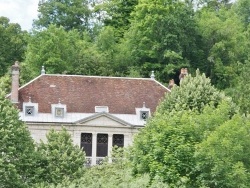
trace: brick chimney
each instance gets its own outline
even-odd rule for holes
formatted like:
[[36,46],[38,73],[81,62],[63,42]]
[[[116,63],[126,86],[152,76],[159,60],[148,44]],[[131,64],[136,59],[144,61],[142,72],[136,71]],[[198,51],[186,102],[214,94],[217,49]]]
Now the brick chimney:
[[171,79],[169,82],[168,88],[171,89],[172,89],[172,88],[175,84],[174,79]]
[[14,103],[18,103],[18,97],[19,81],[19,63],[17,60],[14,65],[13,64],[11,68],[12,72],[12,81],[11,96],[11,101]]
[[188,73],[188,72],[187,68],[182,68],[180,71],[179,79],[182,80]]

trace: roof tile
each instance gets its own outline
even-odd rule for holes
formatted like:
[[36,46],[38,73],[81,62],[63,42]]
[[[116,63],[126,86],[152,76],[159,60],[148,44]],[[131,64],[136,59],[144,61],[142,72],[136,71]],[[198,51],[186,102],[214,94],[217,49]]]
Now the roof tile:
[[22,102],[28,102],[30,96],[32,102],[39,104],[39,112],[46,113],[51,113],[51,104],[57,104],[59,101],[63,104],[67,104],[67,112],[88,113],[95,113],[95,106],[109,106],[109,113],[120,114],[135,114],[135,108],[141,108],[144,101],[147,108],[151,108],[151,112],[155,111],[156,107],[159,103],[159,100],[163,98],[168,89],[155,80],[149,79],[124,78],[110,77],[74,76],[66,75],[43,75],[19,89],[19,102],[21,110]]

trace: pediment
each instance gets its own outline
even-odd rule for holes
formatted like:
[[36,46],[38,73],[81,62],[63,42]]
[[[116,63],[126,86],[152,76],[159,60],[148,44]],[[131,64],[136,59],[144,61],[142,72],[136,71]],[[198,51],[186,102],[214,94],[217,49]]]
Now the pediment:
[[105,112],[102,112],[80,120],[76,122],[74,122],[78,125],[98,126],[111,127],[132,127],[134,126],[125,121],[114,116],[110,114]]

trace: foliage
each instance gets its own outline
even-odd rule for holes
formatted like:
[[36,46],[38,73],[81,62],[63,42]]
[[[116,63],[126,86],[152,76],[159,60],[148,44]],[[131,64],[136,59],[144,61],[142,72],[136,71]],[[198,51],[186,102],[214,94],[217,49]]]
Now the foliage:
[[131,169],[128,159],[126,157],[127,150],[123,150],[122,148],[114,148],[112,156],[116,160],[112,162],[114,163],[105,162],[101,165],[91,167],[86,169],[86,171],[82,177],[77,180],[71,181],[67,179],[63,180],[60,184],[56,185],[50,184],[51,185],[39,184],[36,188],[44,188],[42,187],[51,188],[71,188],[82,187],[95,188],[99,187],[106,188],[118,188],[116,187],[123,188],[143,188],[147,187],[152,188],[159,188],[157,187],[166,188],[168,187],[160,180],[156,180],[150,183],[150,179],[148,173],[141,176],[135,177],[132,176]]
[[116,0],[104,0],[101,4],[96,6],[95,8],[95,12],[100,12],[98,13],[104,12],[104,16],[105,17],[101,18],[105,26],[110,26],[114,28],[115,30],[115,35],[117,39],[118,40],[122,38],[125,32],[129,29],[131,16],[130,16],[138,2],[138,0],[128,0],[124,1]]
[[233,100],[240,108],[241,112],[247,115],[250,111],[250,102],[249,104],[250,98],[250,94],[249,96],[250,90],[250,83],[248,77],[249,79],[249,72],[248,74],[250,67],[250,62],[249,60],[244,63],[246,64],[241,64],[241,72],[237,79],[236,85],[232,88],[228,89],[227,92],[232,96]]
[[44,65],[47,73],[61,73],[69,71],[73,69],[74,61],[77,61],[77,44],[80,39],[79,33],[74,30],[67,33],[62,27],[58,28],[52,24],[48,29],[40,32],[34,32],[29,41],[26,53],[26,57],[25,62],[22,63],[21,75],[23,80],[28,81],[33,78],[39,74],[42,66]]
[[[181,81],[180,86],[174,86],[170,93],[165,97],[154,116],[148,122],[145,128],[135,137],[132,155],[133,170],[134,174],[140,174],[149,173],[151,180],[158,176],[170,187],[201,187],[201,182],[210,180],[202,175],[203,170],[197,170],[197,166],[198,162],[206,161],[206,157],[210,157],[206,153],[198,160],[195,156],[197,149],[197,145],[202,144],[205,140],[210,138],[210,135],[217,131],[217,128],[228,122],[235,113],[237,113],[237,109],[230,99],[226,97],[212,86],[209,79],[197,72],[196,78],[188,75]],[[221,153],[220,148],[216,152]],[[232,148],[234,146],[232,142]]]
[[250,125],[250,121],[249,117],[244,117],[237,115],[230,120],[224,123],[219,127],[206,139],[202,143],[198,144],[196,150],[195,154],[195,158],[197,161],[196,171],[199,173],[198,177],[199,187],[221,187],[230,188],[239,187],[246,188],[250,186],[250,163],[249,158],[250,152],[249,148],[250,146],[249,133]]
[[233,6],[234,7],[232,7],[235,12],[239,15],[242,21],[246,27],[250,24],[250,13],[249,9],[250,5],[250,1],[248,0],[237,0]]
[[93,42],[87,33],[84,33],[82,38],[80,35],[80,33],[75,30],[65,31],[62,27],[58,28],[52,24],[49,28],[40,32],[34,32],[29,41],[29,44],[26,53],[26,58],[22,65],[21,72],[22,82],[26,82],[30,80],[36,76],[40,74],[41,67],[45,65],[46,73],[51,74],[74,74],[97,75],[108,75],[112,74],[112,57],[114,53],[114,47],[112,42],[112,35],[107,34],[108,30],[101,31],[100,36],[96,39],[96,43]]
[[[193,16],[194,12],[190,6],[181,1],[167,1],[155,0],[157,1],[141,0],[137,5],[131,15],[131,26],[125,35],[124,42],[129,44],[129,48],[128,49],[133,59],[133,65],[139,69],[142,76],[147,77],[149,72],[153,70],[158,73],[157,78],[161,81],[168,82],[169,76],[174,76],[176,70],[178,70],[184,66],[189,66],[189,62],[194,62],[198,59],[193,58],[197,52],[195,35],[196,37],[196,25]],[[174,69],[169,70],[170,65]]]
[[196,14],[197,22],[199,27],[199,31],[202,37],[203,45],[201,47],[206,55],[207,59],[203,63],[205,64],[201,70],[205,72],[207,76],[209,76],[213,83],[217,88],[224,89],[233,86],[235,79],[239,74],[237,66],[239,62],[244,63],[248,56],[249,52],[249,47],[247,43],[248,42],[246,33],[244,31],[244,26],[239,17],[235,12],[223,8],[217,11],[213,11],[204,8]]
[[[39,166],[37,159],[39,154],[35,150],[35,146],[31,137],[30,133],[27,128],[25,124],[19,119],[19,115],[17,109],[11,103],[9,99],[5,97],[5,93],[0,89],[0,146],[0,177],[1,181],[0,186],[2,188],[10,188],[14,187],[21,188],[31,187],[33,183],[39,182],[39,177],[42,172],[42,170]],[[0,83],[0,88],[2,87],[2,83]]]
[[62,26],[65,30],[69,31],[70,30],[76,29],[79,31],[85,31],[89,26],[88,24],[90,15],[90,11],[88,5],[88,1],[86,0],[46,0],[44,1],[40,1],[38,7],[38,13],[39,11],[38,19],[34,21],[34,26],[38,28],[49,28],[50,25],[57,25],[55,26],[60,27]]
[[44,172],[43,177],[44,181],[49,183],[58,184],[65,179],[69,181],[80,178],[83,174],[85,170],[84,164],[85,162],[85,155],[83,151],[78,146],[74,146],[70,135],[64,127],[60,132],[58,132],[52,129],[47,135],[47,143],[41,142],[38,146],[38,151],[40,152],[43,163]]
[[10,93],[11,91],[11,79],[10,74],[6,73],[8,74],[3,75],[5,76],[0,77],[0,89],[6,93]]
[[191,74],[189,74],[180,82],[180,86],[176,86],[176,85],[172,88],[171,93],[167,94],[162,102],[158,107],[157,112],[161,114],[168,113],[172,111],[189,110],[189,109],[194,110],[202,111],[203,109],[206,105],[211,103],[216,106],[222,99],[224,97],[223,93],[219,92],[215,87],[211,85],[211,82],[209,78],[206,78],[205,74],[200,74],[199,70],[196,71],[196,76],[194,77],[193,78]]
[[173,111],[169,113],[157,114],[149,121],[147,125],[138,135],[134,140],[132,161],[133,163],[133,172],[136,174],[140,174],[149,173],[151,178],[159,177],[171,187],[197,187],[195,181],[197,176],[194,170],[196,167],[196,161],[194,157],[194,154],[196,150],[196,144],[200,143],[214,131],[219,126],[229,119],[231,108],[227,101],[219,104],[217,108],[212,105],[206,105],[200,114],[194,110],[183,110]]
[[28,35],[26,31],[22,31],[20,25],[12,23],[9,23],[9,19],[5,17],[0,17],[0,39],[1,43],[0,48],[0,77],[4,75],[7,71],[8,73],[8,68],[16,61],[22,61],[24,58],[24,53],[26,49],[27,41],[27,37]]

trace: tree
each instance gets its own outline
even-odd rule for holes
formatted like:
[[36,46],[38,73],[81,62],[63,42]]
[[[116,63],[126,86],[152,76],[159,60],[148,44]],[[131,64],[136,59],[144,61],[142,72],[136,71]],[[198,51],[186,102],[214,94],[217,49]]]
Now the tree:
[[221,94],[211,85],[210,80],[198,73],[196,77],[186,76],[181,82],[180,86],[175,86],[162,102],[162,103],[152,118],[148,122],[144,129],[135,137],[133,148],[133,152],[132,160],[134,173],[137,174],[149,173],[152,180],[157,177],[158,177],[171,187],[197,187],[197,181],[198,174],[195,170],[197,164],[194,155],[196,151],[196,144],[201,143],[218,127],[231,118],[237,111],[236,107],[232,104],[231,100]]
[[214,11],[217,11],[222,8],[230,8],[232,4],[233,3],[229,0],[198,0],[198,3],[199,7],[205,7],[210,9]]
[[[27,128],[25,124],[19,119],[19,115],[17,109],[11,104],[10,100],[5,97],[3,90],[0,90],[0,146],[0,177],[1,181],[0,186],[2,188],[10,188],[14,187],[21,188],[32,187],[33,184],[40,181],[40,174],[42,173],[42,169],[39,166],[38,158],[38,154],[35,150],[35,146],[31,137],[30,133]],[[2,83],[0,83],[0,88],[2,88]]]
[[249,83],[248,76],[249,78],[248,72],[250,68],[250,60],[248,60],[244,63],[246,64],[241,64],[241,71],[240,75],[236,78],[237,80],[237,81],[234,87],[227,90],[227,91],[232,97],[235,103],[240,107],[240,111],[246,115],[250,113],[250,103],[249,105],[250,97],[249,95],[250,91],[250,81]]
[[0,77],[7,73],[8,72],[8,68],[13,64],[11,63],[17,61],[22,61],[24,58],[24,53],[26,49],[28,33],[26,31],[22,31],[21,28],[19,24],[9,23],[9,19],[5,17],[0,17],[0,39],[1,43],[0,48]]
[[46,72],[49,73],[59,74],[62,73],[72,72],[74,68],[75,62],[79,62],[78,55],[79,50],[78,43],[80,39],[79,33],[75,30],[66,32],[62,27],[58,28],[52,24],[49,28],[40,32],[35,31],[31,37],[27,48],[25,61],[20,65],[22,65],[21,74],[22,79],[26,82],[40,74],[41,67],[45,65]]
[[207,105],[200,113],[194,110],[181,110],[163,114],[157,114],[148,122],[146,126],[136,137],[134,141],[133,152],[133,169],[135,174],[140,174],[149,173],[151,178],[159,177],[167,184],[171,187],[179,187],[183,186],[192,187],[198,187],[196,180],[197,176],[196,167],[196,160],[194,156],[196,149],[196,144],[200,143],[205,139],[218,127],[229,119],[232,110],[228,102],[224,101],[216,107]]
[[[45,66],[46,73],[53,74],[68,74],[101,75],[112,75],[112,59],[111,61],[113,47],[111,42],[104,38],[109,35],[105,32],[103,38],[101,34],[94,43],[87,32],[85,32],[81,35],[77,30],[66,31],[61,27],[59,28],[53,25],[52,24],[49,28],[40,32],[35,31],[29,41],[29,44],[27,48],[26,57],[25,61],[20,65],[22,65],[21,74],[22,82],[25,83],[30,80],[39,75],[42,66]],[[111,36],[107,39],[112,39],[112,34]]]
[[119,40],[123,37],[124,33],[129,29],[130,25],[131,14],[135,8],[135,7],[138,3],[138,0],[121,0],[123,1],[117,0],[106,0],[102,2],[102,4],[96,6],[95,8],[95,12],[104,12],[104,16],[102,21],[103,22],[105,26],[110,26],[114,28],[116,38]]
[[242,21],[246,27],[250,24],[250,11],[249,13],[250,1],[248,0],[237,0],[234,4],[232,8],[233,8],[233,9],[240,17]]
[[250,146],[249,133],[250,125],[250,121],[249,117],[239,116],[241,115],[235,115],[232,119],[227,121],[220,126],[212,133],[202,143],[198,144],[195,154],[195,158],[197,162],[196,170],[199,175],[198,175],[197,179],[199,183],[199,187],[219,187],[232,188],[239,187],[246,188],[250,186],[250,163],[249,158],[250,152],[249,148]]
[[204,65],[201,70],[205,72],[207,76],[209,76],[213,84],[218,88],[223,89],[233,87],[235,80],[239,74],[238,67],[238,62],[243,63],[248,58],[249,50],[248,40],[247,35],[244,31],[244,26],[239,17],[236,13],[229,9],[222,8],[216,11],[212,11],[209,9],[204,8],[199,12],[196,15],[199,31],[202,37],[203,44],[202,48],[206,55],[207,60],[203,61]]
[[40,184],[35,188],[55,188],[82,187],[95,188],[99,187],[106,188],[118,188],[116,187],[123,188],[146,188],[144,187],[153,188],[157,188],[159,187],[164,188],[168,187],[161,181],[157,180],[150,182],[149,174],[145,174],[139,177],[134,177],[132,176],[130,164],[125,154],[128,151],[121,148],[113,149],[116,151],[112,153],[112,157],[115,157],[116,160],[111,163],[104,161],[102,165],[94,166],[86,169],[86,172],[82,176],[82,177],[76,180],[70,180],[66,179],[61,182],[56,186],[52,184]]
[[60,27],[62,26],[65,30],[70,31],[68,30],[76,29],[79,31],[86,31],[86,30],[89,26],[88,24],[90,15],[90,11],[88,5],[88,1],[86,0],[44,0],[46,1],[41,0],[38,5],[38,11],[39,13],[38,18],[39,19],[34,21],[34,26],[40,28],[48,28],[52,24],[58,26],[56,27]]
[[153,70],[158,72],[157,79],[167,83],[171,77],[175,76],[175,72],[184,66],[189,67],[191,62],[197,61],[196,57],[199,58],[198,51],[196,47],[196,25],[193,17],[194,13],[191,6],[181,1],[167,1],[157,0],[153,1],[147,0],[141,0],[135,8],[131,15],[131,26],[125,35],[124,40],[129,45],[128,49],[133,60],[133,66],[136,66],[144,77],[148,77],[148,73]]
[[47,135],[47,143],[41,142],[38,146],[38,150],[40,153],[44,162],[46,165],[44,171],[43,177],[44,182],[52,183],[55,184],[59,184],[63,180],[67,180],[71,181],[80,178],[83,174],[85,170],[84,164],[85,162],[85,155],[82,149],[81,150],[78,146],[74,146],[70,135],[64,127],[60,132],[58,132],[52,129]]
[[225,97],[223,93],[219,92],[214,86],[212,86],[210,78],[206,78],[205,74],[200,74],[199,70],[196,71],[196,76],[194,77],[193,78],[191,74],[188,74],[185,78],[181,80],[180,85],[181,86],[174,86],[171,91],[171,93],[167,94],[165,98],[158,107],[157,112],[161,114],[170,112],[174,110],[174,111],[185,110],[195,110],[202,111],[205,106],[211,103],[216,106],[221,100]]

